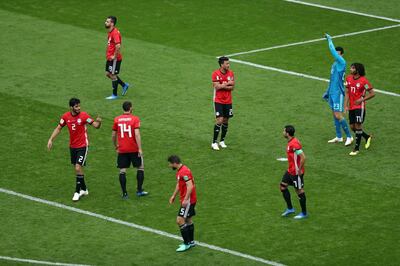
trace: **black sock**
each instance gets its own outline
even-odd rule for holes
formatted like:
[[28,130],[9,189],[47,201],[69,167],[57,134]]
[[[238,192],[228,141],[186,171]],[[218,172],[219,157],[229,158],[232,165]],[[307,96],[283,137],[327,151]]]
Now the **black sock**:
[[187,224],[182,224],[184,225],[180,225],[180,231],[185,245],[189,244],[190,240],[189,233],[189,228]]
[[119,179],[122,191],[125,196],[127,194],[126,185],[126,173],[120,173],[119,175]]
[[220,141],[224,141],[225,138],[228,130],[228,125],[227,123],[223,123],[221,128],[222,130],[221,129],[222,133],[221,131],[221,137]]
[[370,136],[371,135],[369,135],[364,131],[362,131],[362,137],[364,137],[366,141],[367,141]]
[[125,84],[119,77],[118,75],[117,78],[118,84],[120,84],[123,88],[125,85]]
[[194,241],[194,225],[193,223],[189,225],[188,224],[189,234],[189,240],[190,242]]
[[358,151],[360,146],[362,136],[362,132],[364,131],[360,130],[357,130],[356,133],[356,139],[355,150]]
[[221,129],[221,125],[217,124],[215,124],[214,129],[213,143],[216,143],[218,138],[219,133]]
[[118,81],[119,80],[112,80],[113,95],[116,96],[117,96]]
[[142,185],[143,187],[144,177],[144,170],[137,170],[137,192],[142,192],[143,190]]
[[286,187],[286,189],[282,191],[282,194],[287,204],[287,208],[290,209],[292,209],[293,208],[291,200],[291,196],[289,191]]
[[80,193],[80,190],[86,190],[86,185],[84,179],[84,175],[79,175],[79,173],[76,177],[76,192]]
[[303,214],[307,214],[306,203],[306,197],[304,192],[298,195],[300,204],[301,206],[302,212]]

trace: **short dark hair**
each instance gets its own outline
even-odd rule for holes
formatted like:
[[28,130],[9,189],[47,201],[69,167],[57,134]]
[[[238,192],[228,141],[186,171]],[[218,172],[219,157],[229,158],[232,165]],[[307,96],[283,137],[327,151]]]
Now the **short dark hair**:
[[283,128],[285,128],[285,132],[288,134],[290,135],[288,136],[294,136],[295,130],[294,126],[291,125],[287,125]]
[[129,111],[132,107],[132,103],[129,101],[125,101],[122,106],[122,107],[125,112]]
[[225,56],[220,57],[218,58],[218,62],[220,66],[226,61],[229,61],[229,58]]
[[361,76],[365,76],[366,72],[365,74],[365,68],[363,64],[361,63],[355,63],[351,64],[352,67],[353,65],[359,75]]
[[107,19],[110,19],[113,23],[115,26],[117,23],[117,18],[114,16],[108,16]]
[[343,47],[338,46],[336,47],[335,48],[336,51],[340,51],[342,55],[343,53],[344,55],[344,51]]
[[168,162],[172,164],[175,163],[180,164],[181,162],[181,158],[180,160],[179,156],[175,155],[170,155],[172,156],[169,156],[167,160],[168,160]]
[[80,100],[77,98],[71,98],[69,101],[69,105],[70,107],[74,107],[75,105],[80,104]]

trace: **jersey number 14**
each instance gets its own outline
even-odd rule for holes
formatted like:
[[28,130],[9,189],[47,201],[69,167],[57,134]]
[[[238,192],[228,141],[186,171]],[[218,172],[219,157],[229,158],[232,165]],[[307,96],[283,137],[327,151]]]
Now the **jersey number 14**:
[[121,138],[124,138],[124,133],[128,133],[129,138],[132,138],[132,134],[131,125],[123,124],[118,124],[119,128],[120,128]]

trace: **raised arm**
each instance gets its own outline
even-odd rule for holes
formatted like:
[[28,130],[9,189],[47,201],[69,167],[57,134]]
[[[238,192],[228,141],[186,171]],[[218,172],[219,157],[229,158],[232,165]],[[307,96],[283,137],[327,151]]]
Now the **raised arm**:
[[328,45],[331,55],[334,57],[335,61],[342,65],[345,65],[346,63],[343,57],[339,55],[335,48],[334,44],[333,43],[332,38],[329,34],[325,34],[325,36],[328,42]]
[[96,119],[92,124],[92,125],[94,128],[99,129],[101,126],[102,119],[100,117],[96,117]]

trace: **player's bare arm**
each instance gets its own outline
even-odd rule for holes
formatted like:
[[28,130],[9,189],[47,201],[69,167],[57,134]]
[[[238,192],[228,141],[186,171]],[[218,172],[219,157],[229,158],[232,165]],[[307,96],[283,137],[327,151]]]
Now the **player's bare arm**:
[[117,131],[113,130],[112,133],[112,141],[116,151],[118,150],[117,135]]
[[169,203],[172,204],[175,200],[177,194],[179,190],[179,180],[176,185],[175,189],[172,195],[169,200]]
[[345,114],[349,109],[349,96],[347,90],[345,93],[344,108]]
[[301,175],[301,169],[303,169],[305,163],[306,157],[304,153],[305,152],[301,152],[299,155],[300,159],[299,170],[297,171],[300,171],[296,174]]
[[49,151],[51,150],[53,143],[54,139],[59,135],[62,129],[62,128],[59,124],[54,130],[50,137],[48,141],[47,147]]
[[374,97],[375,97],[375,92],[373,88],[372,88],[366,92],[368,92],[368,95],[364,97],[362,97],[356,100],[355,103],[357,104],[361,104],[361,103],[366,101]]
[[190,198],[190,196],[192,192],[193,188],[193,184],[192,180],[190,180],[186,182],[187,190],[185,197],[182,203],[183,207],[185,207],[189,204]]
[[220,84],[219,82],[213,82],[213,85],[214,89],[219,90],[233,90],[234,86],[235,85],[231,85],[228,81],[228,83],[224,83]]
[[100,117],[96,117],[96,119],[92,124],[92,125],[94,128],[99,129],[101,126],[102,119]]
[[134,130],[135,138],[138,148],[138,156],[142,156],[143,153],[141,143],[141,139],[140,130],[141,129],[137,128]]

